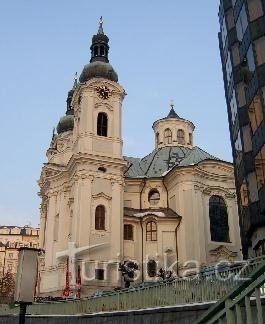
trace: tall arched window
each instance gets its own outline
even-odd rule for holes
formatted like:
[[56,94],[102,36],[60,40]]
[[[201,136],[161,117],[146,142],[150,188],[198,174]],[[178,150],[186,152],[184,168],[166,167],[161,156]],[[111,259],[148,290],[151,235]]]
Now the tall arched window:
[[105,207],[102,205],[100,205],[96,207],[95,214],[95,229],[98,230],[105,230]]
[[152,221],[148,221],[150,222],[147,222],[146,227],[146,241],[157,241],[157,226],[156,222]]
[[151,206],[152,205],[157,205],[160,199],[160,195],[158,190],[157,189],[154,189],[150,190],[150,191],[148,195],[148,200]]
[[104,54],[104,46],[100,46],[100,55],[103,56]]
[[164,135],[164,143],[167,144],[171,144],[172,142],[172,133],[170,129],[168,127],[166,130],[165,128]]
[[214,195],[210,197],[209,202],[209,211],[210,225],[211,239],[212,241],[223,242],[229,242],[229,231],[228,218],[227,207],[223,198],[219,196],[215,195]]
[[185,140],[184,131],[180,129],[177,131],[177,142],[180,144],[185,144]]
[[97,135],[102,136],[108,137],[107,136],[108,121],[107,114],[102,112],[101,112],[98,114],[97,121]]

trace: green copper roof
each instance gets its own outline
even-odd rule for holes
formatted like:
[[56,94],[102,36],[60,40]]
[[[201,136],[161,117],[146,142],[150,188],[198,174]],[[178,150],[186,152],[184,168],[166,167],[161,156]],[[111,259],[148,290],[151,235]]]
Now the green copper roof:
[[191,149],[190,148],[177,146],[178,147],[165,147],[155,150],[151,153],[142,159],[139,158],[127,157],[124,158],[131,164],[125,174],[126,177],[131,178],[138,178],[145,177],[149,178],[154,177],[160,177],[164,175],[169,170],[176,166],[187,166],[196,164],[206,159],[213,159],[217,160],[219,159],[204,151],[196,146]]

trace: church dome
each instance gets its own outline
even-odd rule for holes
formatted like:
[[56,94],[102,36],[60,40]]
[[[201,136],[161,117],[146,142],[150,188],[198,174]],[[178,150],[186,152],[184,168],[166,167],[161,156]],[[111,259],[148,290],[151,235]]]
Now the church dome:
[[93,78],[103,78],[116,82],[118,82],[118,76],[116,72],[110,63],[99,61],[94,61],[84,66],[84,67],[79,79],[80,82],[83,83]]
[[73,130],[74,126],[74,116],[69,114],[70,115],[66,115],[62,117],[61,118],[57,126],[57,133],[59,134],[64,132]]

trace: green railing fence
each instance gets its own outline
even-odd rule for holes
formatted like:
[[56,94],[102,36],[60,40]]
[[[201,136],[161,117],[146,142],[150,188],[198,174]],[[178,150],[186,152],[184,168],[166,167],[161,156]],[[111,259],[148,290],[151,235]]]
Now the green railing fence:
[[[158,282],[151,286],[111,292],[105,295],[98,297],[91,297],[77,301],[36,303],[28,307],[28,313],[39,315],[54,314],[68,315],[86,313],[91,313],[105,311],[133,310],[158,307],[188,304],[215,301],[220,300],[234,288],[240,286],[240,284],[248,282],[247,278],[252,278],[251,275],[260,266],[265,264],[265,258],[257,258],[248,261],[247,266],[239,266],[231,269],[216,273],[209,271],[205,274],[175,279],[171,281],[163,282]],[[18,313],[18,307],[11,309],[6,305],[0,305],[0,315],[5,314],[13,314]],[[263,295],[265,296],[264,290]]]
[[209,309],[197,322],[196,324],[212,324],[216,323],[239,324],[243,323],[250,324],[254,323],[252,315],[255,315],[255,323],[262,324],[265,322],[265,315],[262,310],[261,295],[264,296],[265,274],[265,262],[263,262],[250,276],[249,280],[242,282],[239,286],[235,288],[226,296]]

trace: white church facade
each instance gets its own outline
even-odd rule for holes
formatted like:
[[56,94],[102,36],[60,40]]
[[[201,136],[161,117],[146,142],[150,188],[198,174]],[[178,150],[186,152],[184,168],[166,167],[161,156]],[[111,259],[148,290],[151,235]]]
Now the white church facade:
[[[172,105],[168,116],[154,122],[153,127],[155,140],[155,149],[143,158],[124,157],[122,153],[122,103],[126,92],[119,83],[117,74],[109,63],[108,56],[108,38],[104,33],[101,20],[97,34],[92,39],[90,63],[85,66],[78,80],[68,94],[66,115],[61,118],[47,152],[47,162],[43,166],[39,181],[41,202],[41,214],[40,245],[46,251],[40,271],[40,282],[39,287],[41,295],[61,295],[68,289],[75,289],[68,281],[75,281],[82,296],[96,290],[108,290],[125,284],[118,264],[131,260],[139,264],[139,268],[135,273],[137,281],[155,280],[158,269],[172,269],[176,276],[182,275],[188,269],[214,263],[223,260],[235,261],[242,259],[236,196],[232,164],[221,160],[209,154],[193,144],[194,123],[178,116]],[[68,257],[69,243],[78,251],[74,260]]]

